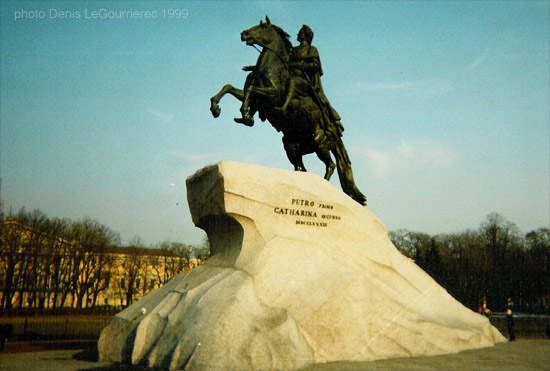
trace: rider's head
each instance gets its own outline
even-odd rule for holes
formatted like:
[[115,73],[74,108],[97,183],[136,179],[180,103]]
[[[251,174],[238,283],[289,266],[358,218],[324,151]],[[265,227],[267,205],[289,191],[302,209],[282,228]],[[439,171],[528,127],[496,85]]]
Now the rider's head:
[[304,24],[300,30],[299,35],[302,34],[309,45],[310,44],[311,44],[314,34],[310,27]]

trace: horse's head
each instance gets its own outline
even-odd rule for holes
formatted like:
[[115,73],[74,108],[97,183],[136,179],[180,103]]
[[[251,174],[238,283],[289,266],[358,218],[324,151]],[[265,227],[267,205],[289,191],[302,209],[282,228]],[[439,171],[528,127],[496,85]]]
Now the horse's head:
[[289,35],[283,30],[279,27],[275,25],[271,24],[269,19],[266,15],[266,22],[260,21],[261,22],[257,25],[241,32],[241,40],[245,42],[248,45],[252,45],[256,44],[264,47],[273,43],[280,40],[283,44],[286,49],[290,51],[291,45],[289,40],[288,42]]
[[270,44],[274,39],[276,35],[275,31],[270,22],[268,17],[266,15],[266,22],[260,21],[261,22],[257,25],[241,32],[241,40],[245,42],[248,45],[252,45],[257,44],[263,46]]

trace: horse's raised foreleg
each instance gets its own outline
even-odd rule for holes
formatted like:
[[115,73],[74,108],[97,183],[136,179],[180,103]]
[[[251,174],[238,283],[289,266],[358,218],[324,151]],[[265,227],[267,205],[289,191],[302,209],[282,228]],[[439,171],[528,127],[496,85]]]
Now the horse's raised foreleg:
[[243,102],[240,109],[241,114],[241,118],[235,119],[236,122],[244,124],[251,127],[254,123],[253,115],[250,111],[250,104],[251,97],[264,99],[268,99],[273,102],[280,100],[281,92],[277,87],[273,80],[268,80],[268,85],[264,86],[258,86],[254,84],[254,76],[251,72],[247,78],[247,82],[245,83],[244,96]]
[[217,118],[220,114],[221,110],[218,104],[222,97],[228,93],[232,95],[240,101],[244,101],[244,91],[240,89],[236,88],[229,84],[226,84],[217,94],[210,98],[211,104],[210,109],[213,117]]

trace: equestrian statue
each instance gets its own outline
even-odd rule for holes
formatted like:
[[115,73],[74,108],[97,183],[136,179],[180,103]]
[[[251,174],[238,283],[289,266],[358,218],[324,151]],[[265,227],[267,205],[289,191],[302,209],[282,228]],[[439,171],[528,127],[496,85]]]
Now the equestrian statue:
[[[240,110],[241,117],[235,118],[235,122],[253,127],[256,112],[262,121],[268,120],[276,130],[283,133],[283,144],[288,158],[296,171],[306,171],[302,158],[306,154],[315,153],[326,166],[325,179],[329,180],[336,167],[343,192],[362,205],[366,205],[366,198],[355,185],[350,160],[342,139],[344,129],[339,115],[329,102],[323,91],[320,78],[323,73],[318,51],[312,44],[313,32],[309,26],[305,25],[299,30],[298,37],[299,45],[293,46],[289,40],[289,35],[281,28],[271,23],[266,15],[266,21],[241,32],[241,39],[248,45],[262,48],[255,66],[243,66],[243,70],[249,72],[242,90],[226,84],[211,100],[211,113],[216,118],[220,115],[219,101],[227,92],[242,102]],[[331,152],[336,160],[336,166],[332,159]]]

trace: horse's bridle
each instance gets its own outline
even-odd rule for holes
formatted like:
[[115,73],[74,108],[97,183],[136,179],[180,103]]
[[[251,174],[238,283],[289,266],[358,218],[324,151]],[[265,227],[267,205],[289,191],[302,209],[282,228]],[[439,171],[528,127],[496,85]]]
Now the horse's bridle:
[[284,61],[286,60],[281,56],[279,52],[271,48],[266,44],[258,40],[255,37],[251,36],[250,36],[254,44],[251,45],[261,54],[261,50],[258,49],[255,44],[257,44],[268,50],[272,51],[283,63],[284,65],[288,67],[288,61]]

